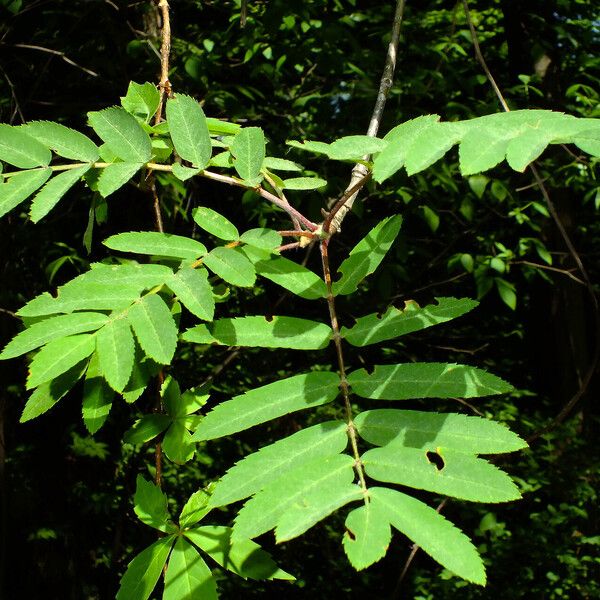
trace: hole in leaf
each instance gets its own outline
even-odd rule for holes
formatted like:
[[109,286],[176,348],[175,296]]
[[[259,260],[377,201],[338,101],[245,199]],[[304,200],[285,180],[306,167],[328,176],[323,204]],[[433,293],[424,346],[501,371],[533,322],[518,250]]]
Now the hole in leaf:
[[266,315],[265,316],[265,320],[268,322],[272,322],[274,317],[272,314],[268,314]]
[[434,464],[437,470],[440,471],[445,467],[445,463],[441,455],[437,452],[427,451],[426,456],[427,460],[432,464]]
[[346,528],[346,533],[351,540],[354,541],[356,540],[356,536],[355,535],[350,529]]

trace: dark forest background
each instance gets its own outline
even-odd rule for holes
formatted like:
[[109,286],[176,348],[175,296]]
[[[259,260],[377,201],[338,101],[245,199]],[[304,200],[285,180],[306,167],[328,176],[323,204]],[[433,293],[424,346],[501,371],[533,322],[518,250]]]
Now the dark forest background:
[[[265,540],[284,569],[298,576],[297,584],[244,582],[219,574],[221,597],[480,599],[485,598],[600,598],[599,462],[597,320],[590,291],[531,177],[500,166],[484,176],[460,177],[455,154],[445,161],[410,179],[400,173],[379,190],[369,188],[346,221],[337,249],[339,257],[380,218],[399,211],[405,217],[401,237],[367,291],[339,306],[342,321],[412,299],[424,304],[435,296],[481,297],[480,309],[449,325],[406,337],[386,350],[386,357],[464,362],[485,367],[513,383],[518,391],[506,398],[478,400],[474,407],[437,403],[435,408],[478,412],[502,421],[526,438],[550,423],[576,393],[581,398],[563,422],[503,463],[525,493],[522,501],[501,506],[452,502],[443,510],[475,540],[488,565],[489,583],[483,590],[450,576],[420,554],[401,583],[398,579],[411,547],[397,535],[384,561],[360,574],[350,568],[340,546],[342,521],[331,518],[302,538],[275,548],[271,537]],[[349,0],[249,0],[246,27],[240,28],[240,1],[172,0],[172,86],[201,100],[206,114],[264,128],[272,156],[301,157],[285,147],[285,139],[332,139],[366,131],[379,83],[394,10],[394,2]],[[136,417],[135,408],[116,404],[107,424],[92,438],[83,427],[77,388],[46,416],[19,425],[25,394],[26,361],[0,362],[0,596],[9,600],[114,599],[120,577],[132,556],[152,540],[153,532],[137,523],[130,504],[137,473],[146,473],[153,449],[122,445],[122,435]],[[160,19],[154,2],[110,0],[0,0],[0,121],[13,124],[47,118],[85,131],[85,113],[118,103],[129,82],[158,81]],[[600,23],[597,3],[591,0],[490,0],[469,4],[485,58],[512,108],[546,108],[588,117],[600,117]],[[93,194],[77,186],[48,219],[36,226],[16,210],[0,221],[0,342],[3,346],[21,327],[11,313],[36,294],[64,283],[104,254],[99,241],[117,231],[152,229],[152,203],[134,187],[123,188],[108,200],[106,221],[94,230],[90,253],[83,244]],[[407,2],[396,75],[380,131],[422,114],[437,113],[444,119],[463,119],[499,111],[498,103],[476,59],[461,1]],[[597,162],[554,145],[541,159],[539,167],[559,216],[596,288],[600,278],[600,191]],[[286,220],[248,195],[199,180],[184,187],[167,177],[159,179],[166,231],[191,234],[190,208],[198,204],[217,208],[237,224],[283,226]],[[184,467],[165,466],[165,490],[177,505],[252,448],[269,442],[270,429],[260,431],[198,449],[196,459]],[[333,356],[319,352],[299,359],[289,353],[247,350],[235,355],[213,380],[214,392],[221,396],[301,362],[330,364]],[[320,207],[346,187],[350,171],[345,166],[302,156],[303,161],[330,182],[323,192],[291,199],[318,221]],[[226,351],[200,355],[185,350],[176,361],[183,388],[203,382],[229,357]],[[270,307],[280,296],[275,289],[264,287],[236,297],[233,306],[248,313]],[[306,314],[302,302],[287,296],[285,314]],[[290,416],[278,425],[291,430],[298,425]]]

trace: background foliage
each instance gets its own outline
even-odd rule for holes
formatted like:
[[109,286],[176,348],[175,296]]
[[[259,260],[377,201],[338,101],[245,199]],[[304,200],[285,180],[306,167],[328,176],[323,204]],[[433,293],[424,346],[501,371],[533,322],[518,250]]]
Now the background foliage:
[[[578,272],[529,177],[499,167],[486,176],[459,177],[457,164],[448,161],[412,178],[395,176],[382,193],[371,191],[344,223],[343,252],[383,216],[403,212],[404,226],[392,256],[377,273],[373,289],[338,306],[343,320],[413,299],[423,304],[433,296],[484,296],[481,306],[452,329],[429,330],[386,349],[385,359],[455,360],[485,365],[520,389],[508,399],[479,401],[475,409],[504,422],[525,437],[547,423],[576,391],[592,361],[596,340],[593,309]],[[206,113],[264,128],[272,155],[283,155],[285,138],[334,140],[341,135],[364,133],[376,93],[392,16],[392,4],[337,0],[250,2],[246,28],[239,28],[239,3],[179,1],[172,5],[174,36],[171,79],[174,88],[203,100]],[[152,541],[154,534],[139,527],[129,501],[153,449],[120,444],[120,433],[132,424],[132,416],[123,406],[111,414],[112,425],[91,438],[81,424],[79,403],[66,401],[40,421],[17,424],[24,401],[25,363],[0,363],[2,530],[0,560],[7,597],[106,598],[114,597],[119,577],[133,553]],[[487,589],[475,589],[437,572],[430,560],[421,555],[401,585],[403,596],[419,598],[492,597],[594,598],[599,592],[598,491],[600,473],[597,445],[597,377],[588,387],[574,417],[511,461],[510,469],[526,493],[521,503],[490,507],[452,503],[444,511],[472,533],[492,568]],[[24,120],[47,119],[85,130],[85,112],[116,103],[130,81],[157,80],[158,17],[153,3],[95,2],[0,1],[0,121],[17,124]],[[599,117],[600,42],[595,3],[582,1],[528,2],[506,0],[471,4],[487,63],[514,108],[549,108],[587,117]],[[12,312],[34,295],[68,280],[106,252],[98,241],[122,230],[152,228],[153,215],[146,194],[130,186],[94,209],[98,223],[89,242],[90,196],[76,188],[64,202],[64,210],[34,228],[17,212],[0,222],[1,308]],[[497,111],[497,103],[474,57],[462,5],[438,1],[407,5],[398,70],[381,129],[427,112],[462,119]],[[339,550],[338,529],[330,521],[278,550],[279,564],[300,578],[295,588],[286,583],[242,584],[245,597],[358,594],[369,589],[373,597],[393,597],[409,547],[397,538],[384,561],[365,573],[351,571]],[[593,168],[557,147],[544,155],[540,168],[559,213],[594,281],[598,281],[598,189]],[[333,357],[322,351],[311,356],[247,349],[242,352],[200,355],[190,350],[176,358],[183,388],[213,379],[217,395],[226,399],[234,388],[315,363],[330,364]],[[195,223],[187,216],[197,204],[219,209],[241,228],[249,221],[274,226],[285,222],[249,195],[200,180],[186,194],[174,179],[160,179],[166,230],[190,235]],[[210,480],[259,441],[251,431],[240,438],[238,453],[227,443],[214,443],[186,467],[166,468],[165,489],[179,505],[202,482]],[[313,160],[330,184],[302,208],[316,221],[324,198],[337,196],[350,176],[344,165]],[[234,301],[248,313],[270,310],[281,294],[265,283]],[[18,322],[6,311],[0,314],[1,345],[17,331]],[[313,307],[288,296],[286,313],[311,318]],[[241,583],[225,578],[220,583],[224,598],[239,592]],[[289,434],[299,426],[291,415],[277,425]],[[382,350],[366,348],[365,360],[376,360]]]

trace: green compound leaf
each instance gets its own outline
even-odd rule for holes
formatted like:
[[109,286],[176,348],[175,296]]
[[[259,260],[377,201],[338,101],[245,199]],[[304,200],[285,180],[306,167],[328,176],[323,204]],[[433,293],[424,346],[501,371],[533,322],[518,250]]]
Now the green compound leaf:
[[148,356],[160,364],[170,364],[176,348],[178,331],[171,312],[160,296],[153,294],[143,296],[140,302],[134,304],[128,312],[128,319],[141,347]]
[[260,275],[272,281],[290,292],[307,299],[313,299],[322,298],[327,296],[327,289],[323,280],[312,271],[301,265],[286,258],[277,256],[267,260],[260,260],[255,263],[256,272]]
[[206,247],[198,241],[182,236],[157,232],[127,232],[111,236],[102,243],[112,250],[185,259],[196,259],[206,254]]
[[333,372],[312,372],[283,379],[249,391],[220,404],[205,416],[193,437],[194,441],[198,441],[214,439],[235,433],[295,411],[321,405],[332,401],[338,394],[339,377]]
[[382,151],[387,147],[388,142],[375,137],[363,135],[353,135],[339,138],[329,145],[327,153],[330,159],[337,160],[349,160],[354,161],[362,159],[364,156],[374,154]]
[[379,487],[374,487],[369,489],[371,501],[379,514],[385,514],[389,523],[416,544],[441,565],[464,579],[480,585],[485,585],[486,577],[483,562],[476,549],[467,536],[435,510],[422,502],[398,491]]
[[215,136],[228,135],[235,135],[241,128],[240,124],[233,123],[219,119],[215,118],[207,117],[206,119],[210,134]]
[[210,570],[194,546],[179,536],[173,548],[165,575],[164,591],[162,600],[193,600],[197,599],[208,600],[218,600],[217,589],[215,580]]
[[26,171],[10,177],[5,183],[0,183],[0,218],[17,206],[42,186],[49,178],[52,173],[51,169],[44,169],[33,171]]
[[220,319],[209,325],[198,325],[186,331],[182,336],[182,340],[204,344],[216,343],[221,345],[272,348],[286,348],[307,350],[324,348],[330,343],[332,332],[328,325],[310,320],[293,317],[274,316],[269,320],[262,316],[249,316],[240,318],[226,319]]
[[543,130],[532,129],[511,140],[506,149],[506,159],[510,167],[516,171],[523,172],[529,164],[539,157],[546,148],[553,137],[551,133]]
[[161,574],[175,540],[177,536],[168,536],[158,540],[138,554],[129,564],[127,569],[121,580],[121,584],[116,596],[116,600],[148,600]]
[[302,142],[292,140],[285,143],[290,146],[301,150],[319,154],[324,154],[328,155],[330,146],[329,144],[323,142],[306,140]]
[[[281,525],[281,531],[277,532],[277,541],[280,542],[300,534],[341,506],[361,497],[360,489],[354,483],[353,457],[344,454],[340,454],[305,463],[264,488],[245,504],[236,517],[233,532],[233,539],[253,538]],[[290,515],[297,519],[296,524],[288,517]]]
[[333,282],[333,295],[344,295],[352,293],[358,288],[358,284],[367,276],[375,271],[392,245],[400,230],[402,218],[399,214],[387,218],[378,223],[351,251],[348,257],[343,261],[338,270],[343,275],[339,280]]
[[527,447],[526,442],[502,424],[483,418],[452,413],[436,413],[408,410],[386,409],[364,411],[355,417],[354,422],[361,437],[368,442],[380,446],[391,444],[430,450],[434,451],[439,446],[467,453],[480,454],[491,454],[511,452]]
[[459,142],[465,130],[461,123],[440,122],[435,123],[419,132],[415,137],[405,161],[405,167],[408,175],[411,176],[426,169],[444,156],[453,146]]
[[139,444],[148,442],[167,429],[173,420],[167,415],[161,414],[149,414],[136,421],[132,427],[124,434],[124,442],[131,444]]
[[208,280],[208,274],[206,269],[195,269],[184,267],[172,275],[166,282],[168,286],[178,298],[183,305],[192,313],[201,319],[211,322],[214,316],[215,304],[212,288]]
[[52,156],[49,148],[28,134],[25,130],[5,124],[0,124],[0,160],[8,163],[16,167],[24,169],[46,166],[50,163]]
[[464,177],[486,171],[494,167],[504,160],[509,140],[506,136],[506,132],[500,129],[472,129],[465,134],[459,148],[459,164],[461,173]]
[[376,502],[371,502],[353,510],[348,515],[345,522],[345,532],[342,543],[346,554],[353,567],[357,570],[365,569],[385,556],[391,540],[391,527],[385,510]]
[[266,250],[273,250],[282,244],[282,238],[280,234],[273,230],[264,228],[256,228],[244,232],[240,237],[240,241],[253,247]]
[[511,391],[513,387],[498,377],[483,370],[464,365],[444,363],[408,363],[395,365],[377,365],[370,375],[363,369],[352,372],[347,379],[354,393],[364,398],[388,400],[400,400],[422,398],[467,398],[506,393]]
[[67,394],[82,376],[87,365],[87,360],[80,362],[76,365],[58,377],[41,385],[32,393],[25,406],[19,422],[23,423],[33,419],[48,411],[61,399]]
[[240,237],[236,226],[223,216],[210,208],[204,207],[198,207],[192,211],[194,221],[203,229],[218,238],[223,240],[230,241],[236,240]]
[[417,135],[422,131],[430,127],[441,118],[437,115],[425,115],[401,124],[396,127],[386,134],[384,140],[389,143],[374,160],[373,175],[375,181],[380,183],[391,176],[403,167],[413,142]]
[[233,248],[221,246],[215,248],[208,254],[204,257],[203,261],[206,266],[223,280],[232,285],[243,287],[252,287],[256,280],[256,273],[253,265],[244,254]]
[[88,117],[90,125],[112,152],[123,161],[133,163],[145,163],[151,160],[152,152],[152,147],[150,138],[135,118],[124,109],[119,107],[111,107],[101,111],[89,112]]
[[231,540],[232,529],[228,527],[216,526],[202,526],[184,532],[185,536],[205,552],[222,567],[235,574],[245,579],[262,580],[278,579],[291,581],[296,580],[293,576],[278,568],[276,564],[268,553],[260,548],[258,544],[247,539]]
[[199,522],[212,509],[208,506],[210,498],[210,494],[201,489],[192,494],[184,506],[180,514],[179,521],[180,528],[187,528]]
[[60,174],[49,180],[33,199],[30,210],[31,219],[34,223],[38,222],[49,213],[62,198],[81,178],[86,172],[90,169],[91,165],[86,165]]
[[91,359],[87,370],[84,384],[82,408],[82,415],[85,426],[91,435],[95,434],[100,429],[107,419],[111,409],[114,396],[114,392],[107,384],[101,373],[99,365],[98,354],[94,353]]
[[508,475],[483,459],[455,450],[439,447],[432,451],[393,444],[382,448],[377,448],[367,451],[361,458],[367,474],[375,480],[404,485],[466,500],[480,502],[504,502],[521,498],[519,491]]
[[302,464],[341,453],[347,446],[346,424],[338,421],[329,421],[302,430],[284,439],[264,447],[243,459],[230,468],[217,484],[210,499],[210,505],[214,507],[223,506],[244,499],[262,489],[269,483],[294,470]]
[[97,330],[108,322],[108,318],[105,314],[90,312],[82,312],[73,314],[54,317],[35,323],[20,333],[9,342],[0,354],[0,359],[4,360],[20,356],[53,340],[71,335]]
[[196,449],[190,433],[183,423],[179,420],[175,420],[169,427],[163,439],[163,449],[167,457],[173,462],[177,464],[183,464],[192,459]]
[[94,163],[99,157],[99,149],[88,137],[77,131],[57,123],[45,121],[35,121],[23,126],[26,133],[36,139],[44,145],[51,149],[60,156],[68,159]]
[[265,157],[265,140],[263,130],[257,127],[248,127],[241,130],[236,135],[230,148],[231,153],[234,157],[234,165],[235,169],[241,178],[247,183],[252,186],[258,185],[261,180],[261,171]]
[[128,182],[140,169],[144,163],[118,162],[109,165],[101,170],[97,183],[98,192],[105,198],[109,196]]
[[154,84],[148,82],[141,84],[130,81],[126,95],[127,96],[121,97],[121,104],[126,111],[147,123],[150,121],[151,117],[155,114],[160,102],[160,93]]
[[54,340],[43,347],[35,356],[30,365],[26,388],[31,389],[49,381],[61,375],[92,354],[95,348],[95,334],[78,334]]
[[431,326],[451,320],[468,312],[478,305],[477,301],[466,298],[459,299],[453,298],[436,298],[436,303],[421,308],[415,301],[407,301],[404,310],[398,309],[392,306],[382,315],[375,313],[357,319],[355,324],[352,328],[342,327],[340,334],[351,344],[361,347],[373,344],[427,328]]
[[200,173],[201,169],[185,167],[179,163],[174,163],[172,166],[173,175],[182,181],[186,181],[191,178]]
[[312,190],[321,188],[327,185],[327,181],[323,179],[314,177],[299,177],[297,178],[292,178],[283,180],[283,189],[290,190]]
[[272,157],[266,157],[263,162],[263,167],[272,171],[285,171],[298,172],[303,170],[303,166],[299,164],[290,160]]
[[138,475],[136,479],[136,490],[134,498],[134,510],[140,521],[160,531],[167,533],[173,533],[176,529],[171,519],[168,509],[168,503],[166,495],[162,492],[160,488]]
[[205,115],[198,102],[190,96],[179,94],[174,98],[168,99],[166,109],[167,120],[171,137],[176,150],[181,158],[190,162],[198,169],[205,169],[211,157],[212,147]]
[[134,338],[128,321],[124,318],[114,318],[97,332],[96,348],[99,360],[99,364],[102,374],[110,386],[117,392],[122,392],[131,377],[135,353]]

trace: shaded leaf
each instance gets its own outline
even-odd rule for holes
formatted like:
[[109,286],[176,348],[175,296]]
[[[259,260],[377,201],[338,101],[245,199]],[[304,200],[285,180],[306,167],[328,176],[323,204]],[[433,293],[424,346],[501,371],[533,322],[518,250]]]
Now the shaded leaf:
[[168,428],[172,421],[168,415],[162,414],[148,414],[137,420],[131,428],[124,434],[123,441],[130,444],[138,444],[147,442],[154,438]]
[[241,431],[292,412],[324,404],[333,400],[338,394],[339,377],[333,372],[312,372],[283,379],[249,391],[230,400],[221,403],[205,416],[193,437],[194,441],[213,439]]
[[210,570],[196,549],[183,538],[179,537],[173,548],[165,576],[165,582],[163,600],[217,600],[218,596],[215,580]]
[[379,409],[362,412],[354,418],[354,422],[361,437],[370,443],[380,446],[391,444],[431,450],[440,446],[467,453],[480,454],[490,454],[511,452],[525,448],[527,444],[518,436],[502,424],[484,418],[451,413],[435,413],[409,410],[387,409]]
[[265,447],[241,460],[228,470],[216,485],[210,499],[210,504],[215,507],[229,504],[248,497],[279,477],[285,477],[300,465],[318,458],[338,454],[346,448],[347,442],[346,424],[342,422],[329,421],[302,430]]
[[83,134],[58,123],[46,121],[34,121],[23,126],[27,134],[35,138],[45,146],[52,149],[57,154],[65,158],[87,162],[94,162],[98,160],[99,156],[99,150],[95,143]]
[[134,510],[140,521],[160,531],[167,533],[173,533],[176,529],[171,520],[167,505],[167,498],[160,488],[138,475],[136,479],[136,490],[134,498]]
[[84,424],[91,435],[95,434],[102,426],[108,417],[111,409],[114,396],[114,392],[107,384],[100,371],[98,356],[95,352],[90,361],[86,374],[84,385],[83,394],[82,413]]
[[119,107],[112,107],[99,111],[88,113],[88,120],[93,129],[115,155],[124,161],[132,163],[146,163],[151,159],[152,151],[150,138],[135,118],[124,109]]
[[199,325],[187,330],[181,338],[186,341],[205,344],[213,343],[231,346],[261,347],[270,348],[317,349],[326,347],[331,339],[331,329],[328,325],[314,321],[292,317],[274,316],[269,320],[261,316],[249,316],[237,318],[218,320],[208,325]]
[[37,193],[32,202],[30,212],[31,220],[36,223],[49,213],[67,192],[70,188],[74,186],[86,172],[90,169],[90,165],[86,165],[57,175],[48,181],[41,190]]
[[201,489],[191,495],[181,511],[179,519],[179,524],[181,528],[189,527],[200,521],[211,509],[209,506],[210,495]]
[[212,320],[214,316],[215,304],[212,287],[208,280],[208,274],[206,269],[194,269],[184,267],[172,275],[166,283],[184,306],[192,313],[201,319],[208,321]]
[[458,451],[440,447],[434,451],[430,451],[393,444],[382,448],[377,448],[367,451],[361,458],[367,474],[374,479],[404,485],[466,500],[481,502],[504,502],[517,499],[521,497],[517,488],[508,475],[483,459]]
[[160,93],[154,84],[148,82],[141,84],[130,81],[126,95],[127,96],[121,97],[121,104],[126,111],[148,123],[151,118],[155,114],[160,102]]
[[277,256],[266,260],[260,260],[255,263],[256,272],[260,275],[270,280],[291,292],[301,297],[308,299],[322,298],[327,296],[327,289],[323,280],[312,271],[301,265],[286,258]]
[[178,464],[183,464],[193,458],[195,451],[195,445],[192,440],[192,436],[183,424],[179,421],[174,421],[168,429],[163,439],[163,449],[169,460]]
[[478,305],[477,301],[466,298],[459,299],[453,298],[436,298],[436,303],[421,308],[415,301],[407,301],[403,311],[392,306],[382,315],[375,313],[357,319],[355,324],[352,328],[342,327],[340,334],[351,344],[360,347],[373,344],[427,328],[431,326],[451,320],[468,312]]
[[161,297],[155,294],[150,294],[145,296],[138,302],[134,304],[128,312],[128,319],[141,347],[148,356],[157,362],[163,364],[170,364],[176,348],[178,331],[171,312]]
[[129,323],[125,318],[114,318],[97,332],[96,346],[101,372],[108,383],[116,392],[122,392],[130,378],[132,372],[135,352],[134,340]]
[[485,585],[486,579],[483,562],[476,549],[468,538],[435,510],[422,502],[398,491],[379,487],[370,488],[371,502],[377,506],[379,511],[385,511],[389,522],[443,566],[462,578],[480,585]]
[[339,280],[333,282],[333,295],[344,295],[352,293],[357,289],[359,283],[367,276],[375,271],[392,245],[400,230],[402,218],[399,214],[380,221],[352,250],[348,257],[343,261],[338,270],[342,275]]
[[483,370],[464,365],[445,363],[408,363],[395,365],[377,365],[370,375],[363,369],[352,372],[347,379],[354,393],[365,398],[389,400],[399,400],[419,398],[467,398],[506,393],[512,390],[512,386],[498,377]]

